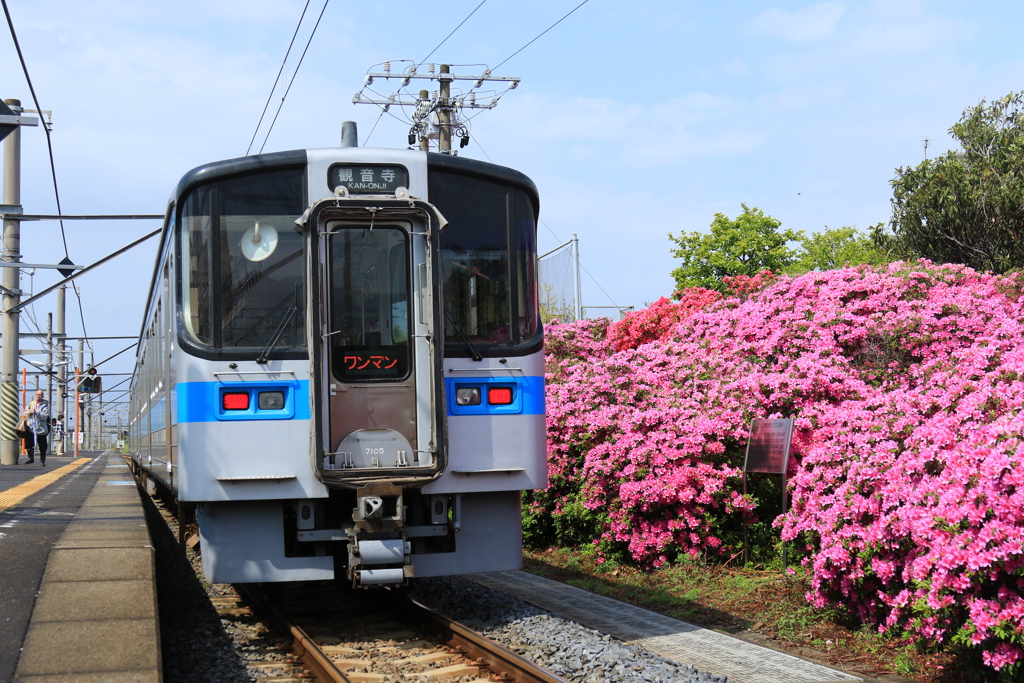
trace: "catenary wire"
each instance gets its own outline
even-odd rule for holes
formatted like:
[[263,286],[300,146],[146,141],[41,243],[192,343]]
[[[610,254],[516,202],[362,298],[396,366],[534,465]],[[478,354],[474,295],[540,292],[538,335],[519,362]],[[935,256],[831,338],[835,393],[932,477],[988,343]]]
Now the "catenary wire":
[[97,363],[91,363],[90,367],[95,368],[112,359],[134,348],[139,344],[136,342],[127,347],[103,360]]
[[584,0],[581,3],[537,36],[507,58],[497,65],[494,69],[495,71],[505,63],[517,55],[538,39],[548,32],[572,14],[589,1],[590,0]]
[[418,67],[424,63],[460,28],[474,15],[487,0],[482,0],[455,28],[450,32],[446,38],[439,43],[417,66]]
[[270,92],[268,98],[249,145],[246,152],[246,156],[248,156],[259,130],[279,81],[294,43],[296,37],[310,3],[312,0],[307,0],[288,47],[280,68]]
[[[13,42],[21,64],[26,81],[40,118],[43,117],[42,108],[37,97],[20,45],[8,7],[6,0],[0,0],[2,4]],[[62,214],[60,202],[50,131],[48,127],[44,121],[43,126],[47,143],[50,167],[58,214]],[[63,220],[61,220],[60,225],[65,256],[69,258],[68,250]]]
[[[6,0],[0,0],[12,37],[23,71],[28,86],[37,110],[42,118],[42,108],[37,98],[17,36]],[[50,130],[44,121],[43,127],[47,143],[48,153],[58,215],[62,213],[57,182]],[[84,318],[84,312],[80,294],[75,286],[75,292],[84,336],[88,336]],[[65,255],[70,260],[63,220],[59,221]]]
[[306,54],[328,5],[330,0],[325,0],[324,5],[312,30],[306,45],[291,78],[272,121],[268,129],[267,134],[260,149],[261,154],[268,140],[279,114],[283,107],[286,98],[289,93]]

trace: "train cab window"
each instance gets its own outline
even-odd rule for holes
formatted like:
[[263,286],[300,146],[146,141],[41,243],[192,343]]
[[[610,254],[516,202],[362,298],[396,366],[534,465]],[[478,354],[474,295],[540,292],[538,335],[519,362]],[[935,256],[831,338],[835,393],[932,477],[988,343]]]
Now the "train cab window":
[[465,339],[486,355],[504,355],[539,343],[539,316],[536,293],[536,215],[532,199],[519,188],[504,183],[435,169],[430,176],[429,201],[437,207],[449,222],[440,237],[446,343],[445,355],[471,354]]
[[294,228],[294,219],[302,213],[304,202],[303,173],[300,169],[253,174],[214,182],[194,189],[183,203],[181,222],[182,310],[185,330],[196,344],[222,350],[262,350],[276,337],[275,352],[305,348],[305,302],[304,241]]
[[410,346],[409,265],[407,232],[395,227],[347,227],[338,229],[329,224],[328,229],[334,231],[329,242],[330,276],[331,364],[334,376],[344,382],[367,382],[404,379],[410,372]]

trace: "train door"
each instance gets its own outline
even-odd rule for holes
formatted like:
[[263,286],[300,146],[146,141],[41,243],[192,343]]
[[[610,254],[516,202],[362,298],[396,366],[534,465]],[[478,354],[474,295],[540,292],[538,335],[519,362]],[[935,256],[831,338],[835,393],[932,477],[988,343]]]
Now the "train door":
[[314,227],[310,291],[320,293],[311,304],[311,320],[319,338],[311,341],[314,382],[316,456],[319,475],[326,483],[355,488],[373,482],[406,482],[431,479],[443,471],[445,440],[440,334],[437,276],[436,217],[429,211],[404,207],[366,205],[362,198],[359,205],[338,207],[338,199],[315,210],[309,226]]

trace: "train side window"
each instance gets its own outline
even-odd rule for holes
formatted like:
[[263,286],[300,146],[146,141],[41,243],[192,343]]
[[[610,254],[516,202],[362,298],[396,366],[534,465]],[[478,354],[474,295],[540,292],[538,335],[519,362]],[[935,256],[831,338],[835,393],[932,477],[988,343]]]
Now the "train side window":
[[190,336],[201,344],[213,345],[213,325],[212,320],[213,308],[211,299],[212,287],[212,225],[210,188],[203,187],[192,193],[183,206],[182,255],[182,300],[183,322]]
[[515,194],[515,238],[517,242],[517,255],[518,279],[516,288],[518,297],[517,316],[518,331],[517,341],[528,340],[534,337],[538,332],[539,316],[537,264],[537,253],[535,211],[533,203],[525,193],[517,190]]

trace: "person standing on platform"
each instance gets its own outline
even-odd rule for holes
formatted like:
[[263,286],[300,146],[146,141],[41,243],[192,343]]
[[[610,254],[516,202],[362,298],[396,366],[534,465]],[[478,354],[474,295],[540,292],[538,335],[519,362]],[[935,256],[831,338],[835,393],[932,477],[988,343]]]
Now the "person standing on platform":
[[27,463],[34,463],[34,448],[38,444],[40,455],[41,465],[45,465],[45,460],[47,453],[47,436],[50,430],[49,404],[42,389],[36,391],[34,400],[30,402],[26,414],[28,420],[29,434],[24,440],[26,450],[28,458]]
[[52,426],[52,437],[51,442],[53,449],[53,454],[59,456],[63,456],[65,448],[64,439],[65,434],[64,415],[59,413]]

